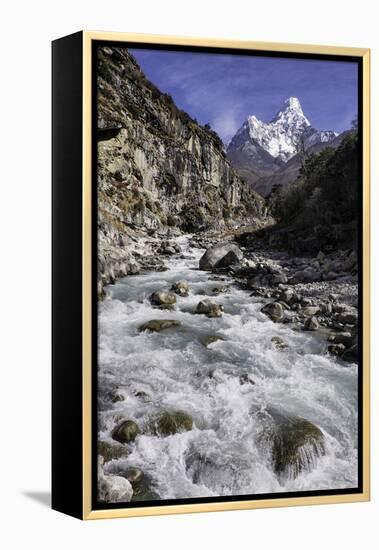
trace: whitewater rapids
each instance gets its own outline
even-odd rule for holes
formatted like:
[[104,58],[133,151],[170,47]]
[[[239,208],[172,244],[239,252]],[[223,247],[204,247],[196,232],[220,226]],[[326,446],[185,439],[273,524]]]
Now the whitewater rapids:
[[[194,422],[193,430],[165,437],[141,434],[129,447],[130,453],[127,457],[105,464],[109,471],[130,466],[140,468],[151,481],[151,486],[160,499],[171,499],[350,488],[357,487],[358,378],[356,365],[348,365],[325,354],[327,342],[317,334],[294,330],[287,325],[274,323],[261,313],[262,301],[233,285],[233,280],[215,281],[213,273],[197,270],[203,250],[189,248],[187,237],[179,237],[178,242],[189,259],[174,258],[168,261],[169,271],[149,273],[126,277],[107,289],[107,296],[99,306],[98,380],[99,392],[99,439],[112,442],[111,431],[120,419],[134,419],[142,429],[153,415],[162,410],[181,410],[190,414]],[[313,471],[304,471],[296,478],[277,478],[267,452],[256,441],[260,427],[255,411],[272,408],[289,415],[305,418],[320,428],[325,436],[326,455],[318,459]],[[152,308],[149,298],[153,291],[170,289],[171,284],[181,280],[187,281],[190,289],[189,297],[178,297],[174,312]],[[200,300],[205,298],[201,292],[230,283],[230,292],[209,298],[225,308],[221,319],[192,314]],[[157,333],[139,332],[137,327],[152,319],[176,319],[183,325]],[[126,400],[112,403],[104,399],[104,395],[115,387]],[[202,338],[216,334],[225,338],[205,347],[201,342]],[[289,348],[277,350],[270,340],[275,336],[282,338]],[[254,384],[240,384],[240,376],[247,373]]]

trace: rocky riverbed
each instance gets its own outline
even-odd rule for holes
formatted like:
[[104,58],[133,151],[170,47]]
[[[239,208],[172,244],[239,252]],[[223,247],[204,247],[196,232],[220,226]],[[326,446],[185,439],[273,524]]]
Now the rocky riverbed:
[[307,258],[289,257],[286,253],[266,249],[241,236],[209,234],[152,238],[140,250],[142,260],[138,272],[119,279],[105,290],[99,313],[99,499],[108,502],[266,493],[354,487],[357,483],[357,265],[355,254],[348,251]]

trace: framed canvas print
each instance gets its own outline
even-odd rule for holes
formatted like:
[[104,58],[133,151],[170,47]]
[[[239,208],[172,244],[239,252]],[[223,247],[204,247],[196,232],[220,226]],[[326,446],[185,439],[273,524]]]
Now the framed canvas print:
[[53,508],[83,519],[361,501],[369,500],[369,49],[245,42],[80,31],[53,43]]

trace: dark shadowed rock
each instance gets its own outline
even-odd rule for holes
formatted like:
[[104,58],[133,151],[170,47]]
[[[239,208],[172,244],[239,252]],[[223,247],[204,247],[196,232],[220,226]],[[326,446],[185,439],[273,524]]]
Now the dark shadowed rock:
[[341,358],[347,362],[354,362],[354,363],[358,362],[359,358],[359,351],[357,343],[344,352]]
[[[219,243],[209,248],[200,259],[199,266],[200,270],[212,270],[218,263],[217,267],[228,267],[229,265],[233,265],[239,262],[243,257],[242,251],[240,249],[236,244],[225,242],[227,243]],[[224,260],[222,264],[220,264],[220,260]]]
[[239,383],[242,385],[250,384],[251,385],[255,385],[255,383],[248,373],[244,373],[239,376]]
[[231,266],[236,265],[238,264],[240,260],[238,256],[235,251],[231,250],[224,256],[215,264],[214,269],[223,268]]

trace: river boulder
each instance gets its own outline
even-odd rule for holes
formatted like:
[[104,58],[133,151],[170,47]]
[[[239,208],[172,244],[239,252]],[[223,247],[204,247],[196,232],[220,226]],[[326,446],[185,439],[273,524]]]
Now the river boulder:
[[185,281],[179,281],[172,284],[171,290],[176,294],[183,297],[187,297],[189,293],[189,286],[187,282]]
[[358,362],[359,357],[359,353],[358,344],[355,344],[352,346],[343,353],[342,358],[344,361],[354,363]]
[[156,435],[163,436],[167,436],[186,431],[192,430],[193,422],[192,416],[183,411],[177,410],[173,411],[165,411],[159,414],[150,421],[150,431]]
[[273,469],[279,478],[295,479],[300,474],[305,471],[310,472],[316,467],[318,459],[325,455],[325,439],[321,430],[313,423],[305,419],[284,414],[273,409],[270,409],[262,413],[258,413],[262,421],[263,430],[260,435],[260,442],[265,448],[269,447],[271,451]]
[[131,484],[128,480],[121,476],[105,474],[103,468],[104,460],[100,456],[98,463],[98,495],[100,501],[111,503],[120,502],[130,502],[133,495],[133,489]]
[[318,321],[317,317],[313,316],[308,318],[307,318],[304,324],[304,330],[310,331],[314,331],[318,330],[319,326],[320,326]]
[[223,306],[215,303],[208,299],[206,299],[200,302],[199,302],[196,309],[196,313],[200,314],[204,314],[208,317],[210,318],[217,317],[221,317],[223,313]]
[[100,440],[98,442],[98,446],[97,450],[99,455],[103,457],[105,463],[106,462],[127,456],[128,452],[124,446],[118,444],[114,445],[106,441]]
[[175,294],[170,293],[161,291],[157,291],[152,294],[150,299],[153,304],[155,305],[162,306],[171,306],[176,303],[176,298]]
[[180,326],[181,322],[176,320],[166,319],[154,319],[145,323],[138,328],[140,332],[146,331],[155,332],[159,332],[163,330],[168,328]]
[[282,304],[277,302],[272,302],[270,303],[265,305],[261,310],[261,312],[268,316],[271,320],[275,322],[279,322],[283,320],[284,318],[284,310]]
[[199,270],[211,270],[216,267],[226,267],[237,264],[242,260],[243,254],[239,247],[236,244],[228,242],[215,244],[208,249],[200,259],[199,264]]
[[117,441],[121,443],[128,443],[133,442],[140,433],[140,430],[138,424],[132,420],[125,420],[118,424],[115,428],[112,433],[112,438]]

